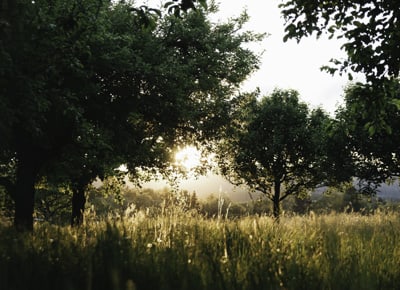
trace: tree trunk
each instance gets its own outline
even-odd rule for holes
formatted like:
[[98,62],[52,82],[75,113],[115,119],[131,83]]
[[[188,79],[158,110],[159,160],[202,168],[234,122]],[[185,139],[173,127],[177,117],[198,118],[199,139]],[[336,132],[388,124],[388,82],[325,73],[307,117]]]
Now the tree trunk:
[[29,153],[27,154],[23,154],[18,156],[18,160],[16,173],[15,192],[15,209],[14,224],[18,231],[32,231],[33,229],[34,198],[35,194],[35,184],[38,173],[38,164],[35,158],[34,154]]
[[275,181],[274,184],[274,188],[273,205],[273,214],[276,221],[279,221],[280,213],[280,187],[281,185],[279,181]]
[[71,225],[73,227],[82,225],[84,219],[83,215],[85,207],[86,200],[85,195],[86,184],[84,185],[80,184],[75,188],[73,189],[72,204]]

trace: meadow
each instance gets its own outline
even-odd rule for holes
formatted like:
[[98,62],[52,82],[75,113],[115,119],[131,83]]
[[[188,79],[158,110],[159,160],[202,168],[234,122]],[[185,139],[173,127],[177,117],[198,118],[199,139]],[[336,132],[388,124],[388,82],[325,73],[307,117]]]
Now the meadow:
[[393,212],[370,215],[350,214],[336,214],[296,216],[283,216],[279,223],[266,216],[250,216],[236,219],[208,218],[192,212],[184,212],[177,209],[165,211],[157,216],[148,216],[146,212],[130,208],[125,214],[102,218],[87,216],[85,225],[80,228],[73,228],[40,223],[35,224],[34,233],[19,234],[7,223],[0,224],[0,289],[14,290],[41,289],[89,290],[178,289],[330,289],[400,289],[400,214]]

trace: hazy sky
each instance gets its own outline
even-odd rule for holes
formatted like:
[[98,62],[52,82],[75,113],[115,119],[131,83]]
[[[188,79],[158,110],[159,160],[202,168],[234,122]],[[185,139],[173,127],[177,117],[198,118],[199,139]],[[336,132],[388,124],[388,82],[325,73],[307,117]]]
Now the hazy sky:
[[294,39],[283,43],[284,29],[284,21],[280,14],[278,6],[283,1],[277,0],[268,0],[264,1],[256,0],[219,0],[220,10],[218,17],[222,19],[238,15],[246,8],[250,18],[247,28],[256,32],[265,32],[270,35],[260,44],[251,47],[256,51],[264,51],[261,69],[252,75],[248,81],[244,84],[244,88],[250,90],[256,87],[260,87],[262,94],[267,94],[277,87],[285,89],[291,88],[300,91],[301,99],[313,107],[320,106],[332,113],[342,100],[343,89],[348,82],[347,77],[333,76],[325,72],[320,71],[320,66],[329,64],[331,58],[342,58],[346,55],[340,49],[341,44],[336,40],[329,40],[325,37],[317,40],[314,36],[303,40],[298,44]]

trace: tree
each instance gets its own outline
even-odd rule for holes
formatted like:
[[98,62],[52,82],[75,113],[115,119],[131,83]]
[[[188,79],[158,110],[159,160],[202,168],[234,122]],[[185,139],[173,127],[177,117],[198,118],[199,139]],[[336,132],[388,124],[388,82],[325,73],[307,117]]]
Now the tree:
[[44,1],[21,1],[15,6],[10,4],[5,33],[4,42],[1,43],[2,57],[7,61],[4,72],[1,76],[2,88],[0,96],[6,113],[6,118],[1,127],[6,138],[2,144],[2,155],[15,160],[15,223],[18,228],[31,230],[35,184],[43,167],[59,157],[63,149],[80,137],[79,133],[89,126],[96,128],[95,124],[100,120],[93,118],[89,120],[85,115],[89,113],[88,104],[98,92],[94,80],[94,70],[93,55],[89,40],[99,36],[100,20],[108,3],[97,1],[55,1],[51,3]]
[[315,0],[290,0],[280,5],[284,17],[286,21],[286,34],[285,39],[294,38],[298,40],[316,33],[317,37],[326,32],[330,37],[345,38],[342,48],[347,52],[347,60],[331,60],[338,67],[334,68],[324,67],[333,73],[338,69],[342,72],[348,69],[365,74],[368,81],[374,81],[385,78],[396,78],[400,73],[400,29],[397,22],[400,17],[400,2],[396,0],[369,1],[359,0],[351,1],[337,0],[333,1]]
[[50,177],[53,173],[77,192],[75,213],[80,214],[84,205],[84,187],[97,176],[103,176],[124,162],[132,175],[139,168],[159,168],[167,170],[174,146],[190,141],[194,143],[205,143],[216,137],[226,123],[225,115],[233,94],[247,75],[257,68],[258,57],[241,45],[260,38],[255,34],[238,32],[244,23],[245,16],[225,24],[213,25],[207,20],[207,11],[199,6],[196,10],[188,10],[179,17],[166,15],[161,18],[149,15],[151,21],[145,25],[142,19],[144,8],[138,9],[122,2],[117,4],[107,1],[88,0],[56,1],[39,0],[35,1],[21,1],[19,5],[10,7],[15,17],[4,17],[7,23],[0,46],[0,59],[5,64],[0,70],[0,110],[4,117],[0,125],[1,135],[5,137],[0,144],[2,165],[15,159],[15,224],[18,228],[31,230],[33,226],[32,216],[34,203],[35,185],[40,176]]
[[245,96],[243,101],[235,108],[236,120],[230,132],[223,141],[219,149],[219,163],[223,175],[236,185],[244,184],[255,190],[260,191],[273,202],[273,216],[278,219],[280,214],[280,202],[290,195],[301,195],[307,189],[315,188],[325,177],[321,169],[321,164],[325,158],[323,142],[324,134],[324,128],[329,120],[328,116],[320,109],[310,112],[307,106],[299,101],[297,92],[292,90],[275,90],[271,95],[258,101],[254,94]]
[[[108,171],[109,175],[118,164],[125,163],[133,177],[137,168],[157,170],[165,175],[169,174],[173,147],[181,146],[186,143],[203,144],[218,136],[218,132],[226,123],[226,111],[232,94],[242,80],[255,68],[258,61],[254,54],[248,50],[241,48],[241,44],[248,41],[256,40],[259,36],[248,33],[236,33],[246,19],[246,15],[232,22],[213,27],[206,19],[206,12],[198,10],[179,18],[167,16],[161,20],[154,33],[157,37],[153,39],[139,39],[144,48],[139,47],[140,51],[135,52],[136,59],[140,57],[141,62],[132,69],[132,77],[137,83],[126,83],[126,75],[107,74],[102,76],[105,92],[115,98],[114,103],[117,107],[118,117],[110,113],[105,120],[116,120],[115,124],[111,123],[110,130],[114,131],[115,126],[119,128],[117,133],[112,133],[114,139],[111,160],[107,157],[107,148],[103,148],[103,156],[99,161],[98,154],[93,153],[93,149],[85,148],[77,157],[84,161],[85,167],[76,173],[76,165],[72,166],[75,174],[81,179],[85,176],[90,180],[99,175],[107,175],[99,162],[108,160],[113,166]],[[73,217],[82,212],[84,203],[82,185],[74,191],[74,196],[81,196],[77,200],[81,206],[74,212]],[[135,92],[138,96],[131,108],[125,105],[133,100],[123,95],[126,90]],[[78,152],[75,148],[66,152]],[[77,184],[87,185],[84,180]],[[95,149],[102,148],[100,143]],[[140,77],[145,82],[139,83]],[[82,170],[88,172],[82,175]],[[131,121],[124,124],[124,120]],[[94,158],[90,162],[90,155]]]
[[351,72],[362,73],[366,78],[368,90],[373,91],[374,95],[367,93],[364,98],[357,98],[358,107],[363,109],[364,113],[374,117],[361,126],[366,126],[370,134],[381,131],[392,130],[391,122],[386,117],[386,109],[390,106],[394,106],[391,111],[400,108],[397,91],[393,89],[393,82],[397,82],[400,70],[400,29],[398,22],[400,15],[400,2],[395,0],[369,1],[360,0],[350,1],[338,0],[334,1],[312,0],[290,0],[280,5],[282,14],[286,21],[284,41],[290,38],[300,39],[311,35],[315,33],[318,37],[325,33],[331,38],[336,37],[344,41],[342,48],[347,54],[347,59],[341,60],[331,60],[335,67],[326,66],[322,68],[333,74],[337,71],[341,73],[348,71],[351,80]]
[[[354,83],[345,88],[344,103],[336,112],[335,119],[332,119],[327,127],[325,139],[326,157],[323,167],[327,175],[327,185],[337,187],[350,184],[352,188],[348,193],[371,195],[376,194],[377,189],[382,182],[387,182],[399,176],[399,150],[398,145],[400,141],[398,100],[399,102],[399,82],[395,79],[391,81],[386,80],[384,88],[372,84]],[[371,107],[372,103],[378,104],[379,112],[375,107]]]
[[[387,92],[379,90],[374,85],[357,83],[347,87],[345,94],[345,105],[337,113],[337,120],[343,124],[346,129],[347,157],[347,163],[354,168],[352,176],[358,178],[361,182],[365,181],[372,184],[378,184],[392,178],[400,175],[399,159],[400,153],[398,145],[400,141],[400,113],[397,107],[393,103],[393,99],[388,99]],[[367,105],[369,101],[378,97],[382,102],[381,106],[383,111],[376,115],[372,114]],[[387,88],[391,90],[390,95],[399,96],[400,88],[398,80],[387,84]],[[375,127],[384,128],[376,131]],[[399,100],[398,96],[395,100]]]

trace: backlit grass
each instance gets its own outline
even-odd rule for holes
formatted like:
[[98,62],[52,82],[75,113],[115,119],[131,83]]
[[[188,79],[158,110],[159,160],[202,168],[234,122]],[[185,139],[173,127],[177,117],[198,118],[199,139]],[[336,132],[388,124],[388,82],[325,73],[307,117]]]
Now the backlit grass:
[[400,282],[400,215],[395,213],[366,216],[351,214],[312,215],[304,217],[283,217],[279,223],[268,217],[249,217],[233,220],[209,219],[175,210],[156,217],[149,217],[143,212],[132,212],[122,217],[110,217],[100,221],[89,217],[87,223],[80,230],[43,224],[36,224],[34,233],[21,235],[6,225],[0,226],[0,289],[188,289],[398,289]]

